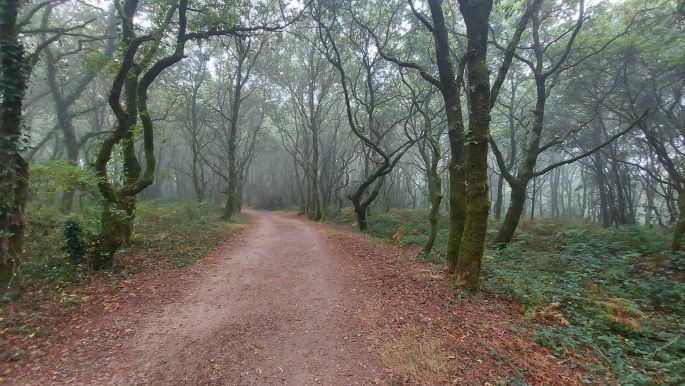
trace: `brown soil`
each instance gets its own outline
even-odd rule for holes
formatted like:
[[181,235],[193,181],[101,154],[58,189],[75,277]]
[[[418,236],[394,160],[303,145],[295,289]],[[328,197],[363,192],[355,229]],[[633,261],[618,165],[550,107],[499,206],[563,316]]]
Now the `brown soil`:
[[413,251],[375,242],[355,233],[298,219],[294,216],[246,210],[251,227],[204,260],[183,271],[142,273],[127,280],[112,293],[97,294],[72,312],[52,321],[59,332],[52,337],[53,346],[30,361],[5,367],[7,384],[34,385],[67,384],[104,385],[108,384],[157,385],[234,385],[313,384],[336,385],[371,384],[477,384],[521,378],[533,384],[579,384],[577,373],[531,341],[531,333],[515,305],[483,295],[456,301],[447,279],[412,259]]

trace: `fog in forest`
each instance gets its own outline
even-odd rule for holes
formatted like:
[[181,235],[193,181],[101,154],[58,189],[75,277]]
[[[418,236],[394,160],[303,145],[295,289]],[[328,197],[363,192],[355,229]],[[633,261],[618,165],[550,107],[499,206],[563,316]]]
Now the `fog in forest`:
[[[433,0],[347,1],[197,1],[193,0],[35,1],[1,0],[0,9],[0,285],[7,300],[65,283],[77,287],[84,277],[132,266],[124,256],[154,239],[167,246],[175,225],[194,223],[180,231],[188,245],[202,244],[201,237],[216,237],[209,250],[195,251],[201,258],[228,236],[210,233],[249,220],[244,210],[296,213],[300,218],[362,232],[390,243],[410,246],[421,260],[430,260],[457,292],[517,293],[522,282],[555,283],[549,276],[521,279],[559,265],[548,253],[564,252],[570,266],[588,266],[578,246],[595,245],[578,236],[617,241],[591,260],[601,268],[603,256],[622,258],[621,273],[654,271],[658,268],[635,268],[659,260],[669,285],[637,280],[663,297],[658,305],[646,305],[625,290],[591,292],[599,299],[629,298],[634,310],[611,314],[610,318],[636,318],[644,313],[663,313],[671,324],[683,311],[682,255],[685,227],[685,6],[682,1]],[[608,358],[615,343],[606,341],[601,352],[620,383],[630,384],[634,373],[656,382],[676,382],[683,355],[682,324],[649,330],[654,339],[635,370]],[[502,275],[515,289],[491,284],[497,274],[487,261],[508,261],[529,254],[542,253],[550,259]],[[597,286],[613,280],[588,274],[563,274],[578,281],[569,293]],[[545,304],[566,304],[559,293],[531,294],[527,283],[524,298]],[[76,264],[67,281],[55,281],[56,272]],[[625,347],[620,360],[641,356]]]

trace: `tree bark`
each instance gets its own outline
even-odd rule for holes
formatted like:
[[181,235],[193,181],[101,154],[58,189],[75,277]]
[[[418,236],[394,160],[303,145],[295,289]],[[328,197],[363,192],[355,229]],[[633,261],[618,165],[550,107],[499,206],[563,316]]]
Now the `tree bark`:
[[367,213],[366,212],[366,208],[365,208],[358,202],[356,202],[352,201],[356,217],[358,228],[360,231],[364,232],[368,230],[368,226],[366,218]]
[[[169,24],[174,11],[178,11],[178,28],[175,49],[170,55],[158,59],[143,74],[139,65],[135,63],[136,53],[145,40],[133,37],[133,20],[138,4],[137,0],[126,0],[120,10],[122,29],[123,56],[111,87],[108,102],[116,118],[116,128],[101,143],[94,167],[98,182],[98,187],[103,197],[103,207],[101,231],[96,240],[96,247],[91,257],[94,268],[105,268],[111,266],[114,253],[131,236],[135,206],[135,196],[153,183],[156,167],[156,161],[154,149],[154,125],[148,107],[148,90],[159,74],[182,59],[186,34],[186,18],[187,0],[180,0],[178,7],[170,7],[166,20]],[[116,190],[108,180],[107,165],[117,144],[121,144],[124,155],[124,185]],[[145,167],[142,171],[134,149],[133,126],[139,117],[142,128],[143,146],[145,158]],[[124,105],[120,102],[123,89],[125,97]]]
[[[319,192],[319,183],[318,179],[319,169],[319,128],[317,122],[312,122],[311,134],[312,138],[312,151],[310,175],[310,184],[308,212],[308,216],[310,220],[319,221],[322,216],[321,202]],[[313,102],[313,97],[311,99]]]
[[503,201],[503,192],[504,178],[501,174],[498,176],[497,185],[496,198],[494,206],[494,217],[496,220],[500,220],[502,211]]
[[467,54],[466,59],[468,71],[468,83],[470,111],[469,118],[469,129],[466,138],[464,171],[466,175],[466,214],[464,228],[456,268],[455,277],[457,287],[463,290],[478,291],[481,265],[485,244],[485,237],[490,206],[487,169],[488,165],[488,147],[490,115],[490,92],[489,71],[486,60],[487,52],[488,21],[492,6],[492,1],[481,1],[459,0],[460,7],[467,29]]
[[429,236],[424,246],[423,251],[427,253],[431,252],[437,235],[438,227],[438,222],[440,206],[442,199],[442,180],[438,171],[438,166],[440,154],[440,147],[438,141],[432,137],[428,140],[431,141],[432,152],[431,156],[430,175],[428,183],[431,200],[431,206],[429,214],[430,232]]
[[0,296],[5,297],[15,296],[19,291],[18,260],[22,250],[24,227],[23,210],[26,202],[28,190],[28,165],[21,155],[21,131],[23,100],[27,85],[26,81],[27,75],[24,68],[24,50],[18,36],[17,20],[20,4],[19,0],[1,0],[0,5],[0,92],[2,96],[0,116],[0,184]]
[[436,62],[438,69],[440,90],[443,97],[447,119],[450,152],[449,173],[450,177],[449,190],[449,228],[444,271],[451,274],[455,271],[464,228],[466,201],[464,179],[464,130],[459,83],[463,73],[463,66],[459,65],[459,73],[455,74],[452,62],[447,28],[445,23],[441,0],[429,0],[428,2],[433,20],[433,31],[436,53]]
[[681,190],[678,194],[678,202],[679,212],[677,220],[674,227],[671,248],[674,251],[679,251],[683,250],[682,242],[685,235],[685,192]]
[[239,58],[237,64],[235,86],[232,100],[231,117],[229,128],[228,147],[228,181],[226,202],[222,218],[226,220],[230,220],[236,212],[236,203],[238,184],[237,149],[237,136],[239,112],[241,104],[241,96],[243,84],[243,80],[242,67],[244,62],[247,57],[247,53],[241,50],[240,43],[236,43],[239,54]]
[[495,243],[498,244],[506,244],[511,242],[523,212],[526,200],[526,187],[515,184],[510,187],[511,189],[510,204],[496,236]]

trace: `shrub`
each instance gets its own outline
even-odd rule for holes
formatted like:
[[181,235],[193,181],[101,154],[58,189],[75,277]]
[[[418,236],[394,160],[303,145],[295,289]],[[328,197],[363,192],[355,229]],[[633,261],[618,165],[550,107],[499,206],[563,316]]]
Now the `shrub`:
[[75,220],[70,218],[65,221],[63,230],[64,242],[63,249],[67,254],[71,263],[74,264],[78,264],[82,262],[85,254],[85,247],[83,243],[83,231],[79,223]]

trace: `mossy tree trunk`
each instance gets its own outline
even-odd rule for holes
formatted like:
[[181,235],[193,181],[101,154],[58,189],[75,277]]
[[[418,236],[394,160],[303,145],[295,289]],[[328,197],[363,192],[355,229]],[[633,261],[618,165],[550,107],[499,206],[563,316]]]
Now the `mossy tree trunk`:
[[495,241],[496,244],[506,244],[512,239],[522,215],[524,209],[526,198],[526,187],[516,183],[510,184],[511,190],[510,199],[510,203],[503,220],[498,231]]
[[357,223],[358,229],[363,232],[367,231],[368,230],[368,226],[366,216],[366,210],[362,208],[362,206],[358,203],[353,202],[353,206]]
[[92,268],[98,270],[111,268],[113,263],[113,256],[120,246],[124,244],[128,235],[129,222],[127,219],[127,214],[124,203],[117,201],[105,202],[101,217],[101,231],[99,236],[96,241],[93,252],[90,257],[90,263]]
[[501,174],[497,178],[497,186],[495,202],[493,207],[494,213],[494,217],[496,220],[500,220],[502,211],[503,201],[503,192],[504,178]]
[[[309,191],[308,218],[315,221],[319,221],[321,219],[322,213],[319,186],[319,129],[317,122],[311,122],[311,152],[310,171],[309,182],[310,180]],[[309,99],[313,102],[313,96]]]
[[201,166],[195,139],[193,140],[193,144],[191,147],[192,154],[191,167],[191,175],[194,188],[196,195],[196,200],[201,204],[205,199],[205,191],[206,187],[205,183],[204,178],[201,171],[202,165]]
[[203,84],[205,76],[205,62],[203,61],[203,65],[198,79],[193,80],[194,83],[191,88],[190,101],[190,109],[188,123],[185,129],[189,134],[189,138],[191,154],[191,160],[190,165],[191,177],[197,201],[201,204],[205,199],[206,187],[206,183],[202,161],[201,151],[203,151],[203,146],[201,138],[202,127],[205,123],[200,123],[198,107],[198,96],[200,88]]
[[[227,147],[228,151],[227,156],[228,171],[227,174],[228,180],[226,202],[222,218],[230,221],[237,211],[236,205],[237,201],[238,178],[237,157],[237,138],[239,111],[241,104],[241,96],[243,84],[242,79],[243,79],[242,68],[245,59],[238,61],[236,72],[236,81],[232,98],[231,119],[229,125],[229,131]],[[243,58],[248,57],[244,54]]]
[[[432,251],[437,236],[440,207],[442,200],[442,180],[438,168],[441,152],[439,141],[433,137],[431,126],[428,136],[432,151],[430,169],[430,175],[428,180],[430,196],[431,196],[431,206],[429,214],[430,231],[429,236],[423,248],[424,252],[428,253]],[[432,125],[429,121],[426,125]]]
[[[150,63],[164,34],[153,34],[139,37],[134,34],[134,17],[139,3],[135,0],[126,0],[120,9],[122,28],[122,57],[109,94],[108,101],[116,119],[116,129],[102,141],[94,166],[100,192],[103,198],[103,209],[101,219],[101,230],[95,241],[95,247],[90,256],[93,267],[98,269],[112,266],[114,252],[131,237],[136,195],[153,183],[156,164],[154,149],[154,125],[148,106],[148,89],[162,72],[183,58],[186,38],[186,20],[187,0],[180,0],[178,6],[171,6],[161,27],[164,31],[170,24],[175,12],[178,11],[178,23],[175,50],[167,56]],[[107,165],[117,144],[121,146],[123,154],[124,174],[123,186],[116,190],[108,178]],[[145,159],[145,168],[141,167],[134,150],[135,137],[134,130],[139,118],[142,127],[143,147]],[[143,56],[142,63],[136,61],[136,55],[142,44],[152,40],[152,51]],[[125,100],[122,105],[122,92]]]
[[[455,53],[450,50],[448,29],[445,24],[442,0],[428,0],[432,21],[414,7],[410,7],[413,14],[433,36],[436,54],[435,60],[440,78],[436,80],[426,69],[417,64],[398,59],[379,49],[381,56],[401,67],[416,70],[426,81],[439,88],[442,94],[447,117],[448,133],[450,144],[449,183],[449,231],[444,271],[454,274],[465,224],[466,208],[466,192],[464,166],[465,159],[464,148],[464,126],[462,113],[460,88],[463,81],[464,68],[467,62],[463,59],[458,61],[458,70],[456,74],[451,60]],[[492,108],[510,67],[519,42],[533,13],[539,8],[542,0],[532,0],[517,23],[515,31],[504,51],[499,69],[490,94],[490,108]],[[379,47],[379,40],[370,28],[365,28],[371,33]],[[491,6],[490,1],[481,6]]]
[[18,292],[19,284],[17,273],[18,260],[22,251],[24,227],[23,211],[28,193],[28,165],[21,155],[22,145],[22,135],[21,131],[23,100],[27,85],[26,80],[27,74],[24,67],[24,49],[18,38],[17,18],[21,2],[17,0],[1,0],[0,5],[0,69],[1,73],[0,90],[2,96],[0,116],[0,184],[0,297],[11,296]]
[[[463,143],[461,140],[453,141],[452,135],[449,142],[461,142],[461,147],[454,144],[451,145],[451,157],[449,165],[450,180],[449,183],[449,211],[448,216],[449,222],[448,237],[446,251],[444,272],[453,274],[456,269],[457,259],[461,245],[462,236],[465,222],[466,206],[465,188],[464,181],[465,176],[463,162]],[[459,137],[463,138],[463,133]]]
[[450,49],[448,31],[445,23],[441,0],[429,0],[428,2],[433,20],[432,32],[434,37],[436,53],[436,59],[439,75],[439,86],[444,102],[447,117],[448,133],[450,148],[449,173],[450,177],[449,186],[449,226],[446,256],[445,272],[454,274],[464,226],[466,204],[465,199],[464,171],[463,167],[464,159],[464,128],[461,103],[460,85],[463,76],[464,62],[460,63],[459,68],[456,74],[451,60],[452,54]]
[[318,221],[322,219],[322,210],[320,184],[319,178],[320,170],[320,132],[324,117],[325,99],[330,89],[331,81],[327,79],[321,79],[322,68],[325,68],[326,62],[317,60],[318,54],[315,49],[308,50],[307,83],[307,96],[306,103],[307,107],[303,118],[307,119],[310,133],[311,133],[311,158],[309,162],[310,166],[310,202],[308,206],[309,211],[308,216],[311,220]]
[[478,291],[481,262],[484,251],[488,216],[490,207],[487,170],[488,162],[488,148],[490,113],[490,90],[489,71],[486,60],[487,52],[488,22],[493,1],[481,1],[459,0],[460,10],[464,18],[467,30],[467,62],[468,96],[470,109],[469,118],[469,127],[466,138],[464,171],[466,176],[466,214],[464,228],[456,267],[455,278],[457,287],[464,290]]
[[440,205],[442,201],[441,185],[441,180],[439,175],[437,175],[437,180],[434,175],[434,180],[430,182],[433,186],[431,194],[431,207],[429,213],[429,217],[430,231],[429,236],[423,248],[424,252],[428,253],[432,251],[437,236],[438,228],[438,222],[440,213]]

